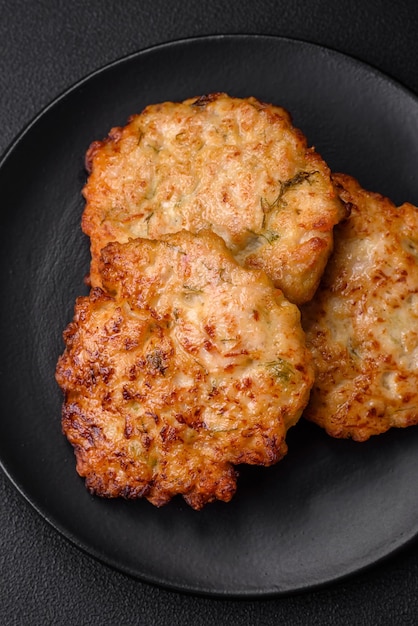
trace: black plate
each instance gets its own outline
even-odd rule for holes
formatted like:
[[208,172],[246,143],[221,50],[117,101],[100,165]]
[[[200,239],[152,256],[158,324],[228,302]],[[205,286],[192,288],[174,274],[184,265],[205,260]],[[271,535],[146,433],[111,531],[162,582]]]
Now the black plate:
[[88,77],[49,106],[22,134],[8,152],[0,165],[1,219],[1,278],[2,290],[0,363],[2,416],[0,434],[0,457],[4,470],[33,506],[54,526],[78,546],[112,566],[147,581],[194,592],[234,596],[263,595],[301,590],[331,582],[375,563],[417,535],[418,527],[418,429],[390,432],[364,444],[331,439],[315,426],[302,422],[289,433],[289,455],[273,469],[242,468],[237,495],[230,504],[217,503],[195,513],[180,499],[158,510],[146,502],[107,501],[90,496],[76,474],[73,452],[60,430],[61,394],[53,378],[56,360],[63,347],[61,332],[72,316],[75,296],[86,292],[82,279],[89,266],[88,240],[80,233],[84,153],[92,140],[104,137],[112,126],[125,123],[130,114],[140,111],[146,104],[224,90],[235,96],[254,96],[284,106],[333,169],[356,175],[365,187],[385,193],[398,202],[408,200],[418,205],[418,100],[392,80],[353,59],[315,45],[272,37],[220,36],[171,43],[128,57]]

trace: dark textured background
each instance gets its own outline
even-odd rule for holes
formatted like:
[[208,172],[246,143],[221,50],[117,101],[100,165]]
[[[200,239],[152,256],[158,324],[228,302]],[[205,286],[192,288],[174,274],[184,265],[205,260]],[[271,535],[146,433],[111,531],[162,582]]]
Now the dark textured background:
[[[137,2],[110,0],[13,0],[0,0],[0,116],[2,128],[0,146],[1,153],[33,116],[56,96],[88,73],[122,56],[157,43],[185,37],[219,33],[257,33],[287,36],[321,44],[349,54],[378,68],[398,80],[418,94],[418,10],[415,2],[370,1],[358,0],[339,4],[330,0],[312,0],[308,2],[270,1],[223,2],[219,0],[181,1],[145,0]],[[144,584],[112,570],[84,554],[64,539],[33,510],[0,471],[0,624],[5,625],[152,625],[204,625],[208,624],[255,625],[378,624],[416,624],[418,619],[418,542],[376,567],[341,583],[311,593],[275,599],[253,601],[221,600],[183,595]]]

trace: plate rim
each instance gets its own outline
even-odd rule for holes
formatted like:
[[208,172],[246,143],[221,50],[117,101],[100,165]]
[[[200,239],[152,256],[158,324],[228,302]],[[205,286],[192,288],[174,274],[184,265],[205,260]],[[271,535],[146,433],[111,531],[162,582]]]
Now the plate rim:
[[258,33],[231,33],[211,34],[170,39],[166,41],[141,48],[105,63],[88,72],[59,92],[41,107],[39,111],[28,120],[11,140],[0,154],[0,169],[17,145],[30,130],[48,111],[56,106],[60,101],[65,99],[70,93],[78,89],[95,77],[121,64],[145,55],[174,46],[189,44],[196,42],[246,39],[280,41],[298,44],[327,52],[331,54],[348,60],[373,73],[402,91],[418,103],[418,94],[402,82],[371,63],[366,62],[352,54],[341,51],[333,47],[301,38]]

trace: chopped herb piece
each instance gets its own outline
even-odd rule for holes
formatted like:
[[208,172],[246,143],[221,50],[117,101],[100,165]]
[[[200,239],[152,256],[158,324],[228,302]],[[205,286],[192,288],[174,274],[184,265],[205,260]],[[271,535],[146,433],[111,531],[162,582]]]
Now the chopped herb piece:
[[260,238],[264,238],[269,244],[273,244],[272,243],[280,238],[280,234],[276,231],[271,230],[267,230],[263,232],[256,232],[249,229],[246,230],[259,239]]
[[414,256],[418,257],[418,242],[412,239],[404,239],[403,244],[403,246],[406,251]]
[[157,349],[147,354],[146,357],[147,362],[150,368],[161,373],[163,376],[167,368],[165,354],[161,350]]
[[259,234],[262,236],[271,244],[275,241],[280,238],[280,234],[275,231],[270,230],[266,230],[263,234]]
[[285,181],[279,181],[280,189],[278,195],[272,203],[269,203],[266,198],[261,197],[260,202],[264,215],[270,212],[273,210],[278,209],[280,205],[286,206],[286,202],[283,200],[283,196],[292,188],[306,181],[311,183],[310,178],[319,172],[315,170],[310,172],[305,171],[301,171],[291,178]]
[[168,241],[164,242],[166,246],[174,250],[180,254],[187,256],[187,253],[178,246],[176,245],[170,244]]
[[150,212],[144,220],[146,222],[147,226],[147,234],[149,234],[149,224],[150,220],[154,214],[154,212]]
[[265,365],[274,376],[284,381],[288,381],[293,374],[293,369],[291,365],[285,360],[280,358],[274,361],[266,363]]
[[189,285],[185,284],[183,285],[183,289],[187,294],[196,293],[203,293],[203,289],[201,288],[196,287]]

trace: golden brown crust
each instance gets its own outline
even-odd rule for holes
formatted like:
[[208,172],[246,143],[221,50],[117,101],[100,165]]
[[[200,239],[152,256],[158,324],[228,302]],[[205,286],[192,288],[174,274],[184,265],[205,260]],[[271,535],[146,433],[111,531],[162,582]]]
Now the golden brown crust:
[[158,507],[180,493],[195,510],[215,499],[229,501],[236,489],[235,465],[243,463],[269,465],[277,462],[286,452],[286,432],[298,419],[308,399],[313,376],[297,307],[289,303],[262,271],[243,269],[233,258],[222,240],[209,230],[196,235],[183,231],[162,238],[159,242],[143,239],[133,240],[124,244],[110,243],[103,251],[99,268],[105,289],[93,288],[89,296],[77,299],[74,318],[64,333],[66,348],[57,365],[56,378],[65,394],[62,423],[64,432],[75,449],[77,468],[91,492],[108,497],[145,497]]
[[305,416],[323,427],[334,437],[350,437],[358,441],[363,441],[392,427],[407,427],[418,422],[418,209],[407,202],[398,208],[391,201],[379,194],[363,190],[357,181],[347,175],[337,174],[333,177],[342,199],[351,206],[351,217],[335,228],[335,250],[313,301],[302,307],[302,318],[309,346],[313,354],[316,373],[316,380]]
[[343,217],[344,211],[331,182],[329,169],[313,148],[308,148],[304,135],[292,125],[289,114],[282,108],[263,103],[254,98],[238,99],[220,93],[175,103],[171,102],[148,106],[141,114],[133,116],[125,127],[112,129],[105,141],[93,143],[85,158],[90,175],[84,190],[86,205],[82,220],[83,231],[91,238],[92,261],[90,278],[92,286],[100,286],[99,262],[101,249],[110,241],[126,242],[133,237],[158,239],[164,234],[185,229],[195,233],[209,227],[223,238],[234,255],[242,264],[263,269],[292,302],[299,303],[309,300],[315,291],[332,247],[332,228]]

